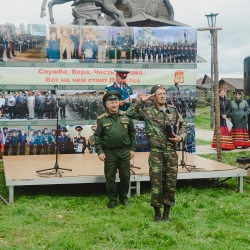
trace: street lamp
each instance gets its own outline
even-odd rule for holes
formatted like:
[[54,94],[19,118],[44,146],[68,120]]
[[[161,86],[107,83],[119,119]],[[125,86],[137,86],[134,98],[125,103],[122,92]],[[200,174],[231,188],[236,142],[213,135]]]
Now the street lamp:
[[216,23],[216,18],[219,13],[214,14],[212,13],[210,14],[205,15],[207,18],[209,27],[215,27]]
[[[209,27],[199,28],[196,30],[200,31],[204,31],[209,30],[211,34],[211,111],[211,128],[213,128],[214,126],[214,122],[215,120],[215,130],[217,145],[217,159],[218,161],[222,161],[221,147],[220,138],[220,116],[219,95],[219,90],[218,69],[218,61],[217,40],[217,36],[218,30],[222,30],[222,28],[215,27],[217,14],[210,13],[212,14],[206,15],[208,22]],[[215,111],[215,116],[214,114]]]
[[[210,103],[210,127],[213,128],[214,128],[214,88],[214,74],[213,70],[214,66],[213,49],[213,31],[212,29],[210,30],[211,36],[211,86]],[[219,13],[214,14],[213,13],[205,15],[207,17],[208,25],[210,28],[214,28],[216,24],[216,18],[218,14]]]

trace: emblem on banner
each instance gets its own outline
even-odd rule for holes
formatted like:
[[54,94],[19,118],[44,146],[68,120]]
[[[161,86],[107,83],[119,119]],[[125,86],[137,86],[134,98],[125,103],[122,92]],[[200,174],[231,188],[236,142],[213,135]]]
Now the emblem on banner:
[[184,71],[179,70],[175,72],[174,81],[174,83],[184,83]]

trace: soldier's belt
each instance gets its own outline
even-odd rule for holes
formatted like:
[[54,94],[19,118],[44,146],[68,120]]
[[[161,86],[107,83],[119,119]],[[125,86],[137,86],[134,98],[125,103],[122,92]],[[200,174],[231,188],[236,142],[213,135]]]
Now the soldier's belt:
[[122,147],[108,148],[102,148],[105,150],[130,150],[130,146],[125,146],[127,147]]

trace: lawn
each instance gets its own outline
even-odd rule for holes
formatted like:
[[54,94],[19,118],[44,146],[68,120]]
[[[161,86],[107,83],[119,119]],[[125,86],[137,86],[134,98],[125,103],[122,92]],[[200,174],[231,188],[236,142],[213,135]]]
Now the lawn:
[[[178,181],[176,200],[176,204],[171,211],[172,222],[167,223],[163,222],[157,223],[153,222],[153,210],[150,206],[150,186],[148,182],[141,183],[141,196],[136,196],[132,191],[131,204],[130,208],[119,205],[114,209],[110,210],[106,208],[108,201],[105,194],[105,184],[99,184],[39,186],[19,187],[15,188],[15,203],[7,206],[0,201],[0,250],[42,249],[62,250],[67,249],[73,250],[92,249],[100,250],[123,249],[138,249],[153,250],[157,249],[198,250],[219,250],[232,249],[243,250],[250,249],[250,239],[249,230],[250,218],[249,214],[250,208],[250,191],[249,180],[245,178],[244,193],[237,193],[237,179],[232,179],[216,187],[214,180],[195,180]],[[246,152],[239,153],[223,153],[223,161],[234,166],[236,158],[246,156]],[[6,198],[9,196],[5,185],[3,168],[1,164],[0,169],[0,194]],[[203,156],[215,160],[216,154]]]
[[195,124],[196,128],[202,129],[213,130],[214,130],[214,128],[210,128],[210,107],[208,106],[209,107],[201,108],[196,108],[196,119]]

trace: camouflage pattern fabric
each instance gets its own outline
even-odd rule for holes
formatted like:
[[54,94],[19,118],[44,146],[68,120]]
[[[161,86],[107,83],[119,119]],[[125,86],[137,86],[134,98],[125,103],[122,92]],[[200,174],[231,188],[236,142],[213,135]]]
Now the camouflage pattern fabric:
[[166,125],[173,125],[181,128],[177,132],[185,141],[187,134],[187,126],[185,122],[174,106],[166,104],[166,111],[159,110],[156,104],[149,107],[141,108],[144,106],[144,102],[138,101],[129,108],[126,114],[130,118],[146,122],[145,123],[145,129],[151,152],[149,157],[150,175],[150,180],[152,185],[151,190],[152,194],[151,199],[151,205],[160,207],[164,204],[174,205],[175,201],[174,199],[175,195],[178,166],[178,158],[176,152],[176,145],[172,141],[168,140],[166,133]]

